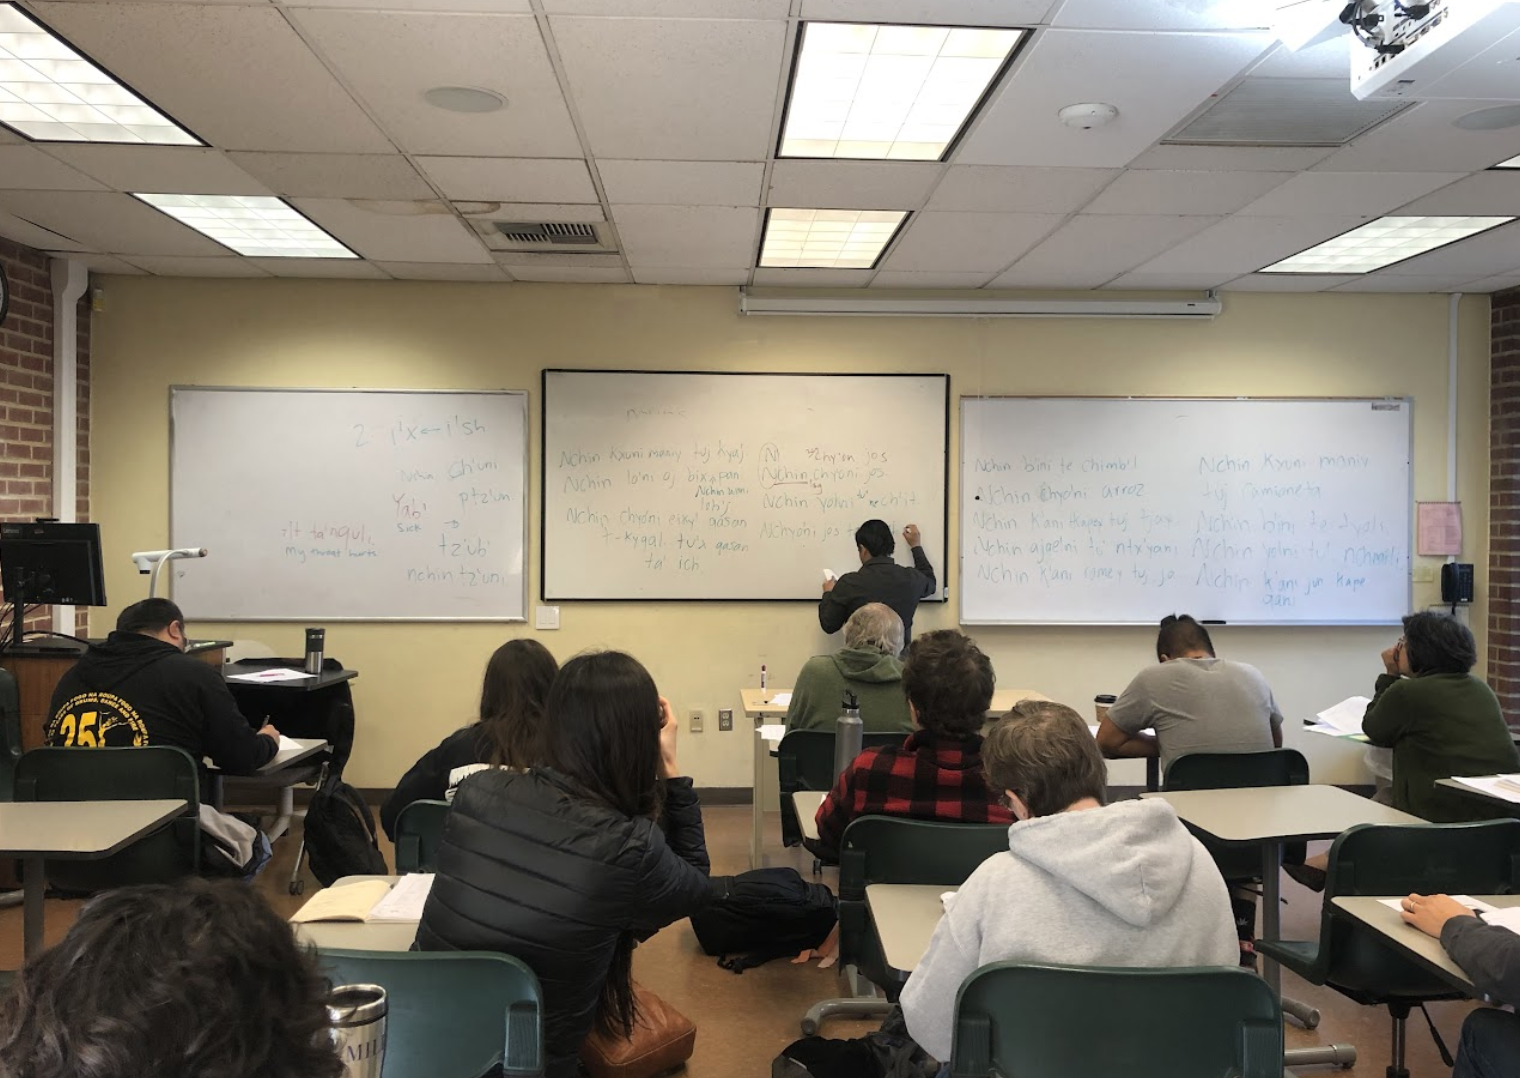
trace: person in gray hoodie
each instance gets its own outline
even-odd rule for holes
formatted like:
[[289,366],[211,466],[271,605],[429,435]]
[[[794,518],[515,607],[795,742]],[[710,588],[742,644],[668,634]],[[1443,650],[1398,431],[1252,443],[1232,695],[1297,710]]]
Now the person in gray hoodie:
[[1080,715],[1064,705],[1048,702],[1028,706],[996,725],[981,749],[989,786],[1002,791],[1017,820],[1009,829],[1009,851],[983,861],[950,902],[925,953],[901,993],[900,1002],[908,1032],[924,1050],[942,1062],[950,1059],[957,993],[965,978],[984,964],[1000,961],[1122,967],[1237,966],[1238,948],[1227,889],[1212,859],[1163,800],[1132,800],[1105,807],[1106,769],[1097,746]]
[[844,649],[834,654],[812,657],[805,663],[796,680],[786,716],[787,730],[808,729],[834,731],[845,692],[856,695],[865,732],[910,732],[914,729],[903,687],[903,663],[898,657],[904,646],[903,620],[888,606],[872,602],[855,611],[844,624]]

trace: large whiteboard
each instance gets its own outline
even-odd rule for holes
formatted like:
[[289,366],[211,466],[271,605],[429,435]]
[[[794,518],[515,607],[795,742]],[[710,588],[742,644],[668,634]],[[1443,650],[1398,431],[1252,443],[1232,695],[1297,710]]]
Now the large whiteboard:
[[[548,370],[544,372],[542,589],[545,599],[818,599],[824,568],[842,572],[859,566],[852,533],[866,519],[884,518],[897,534],[908,522],[921,525],[925,551],[944,581],[948,428],[948,375],[828,375],[681,373]],[[912,564],[900,537],[896,560]]]
[[207,559],[171,562],[174,596],[190,618],[238,620],[513,620],[525,617],[526,394],[519,392],[456,392],[171,387],[171,546],[207,547]]
[[962,402],[961,505],[961,619],[967,623],[1154,623],[1170,612],[1246,624],[1386,624],[1410,612],[1411,404],[1404,400],[1338,400],[965,398]]

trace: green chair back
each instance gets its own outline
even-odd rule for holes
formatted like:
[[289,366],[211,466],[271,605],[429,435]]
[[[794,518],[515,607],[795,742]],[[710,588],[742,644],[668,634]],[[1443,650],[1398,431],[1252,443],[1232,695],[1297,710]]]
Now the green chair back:
[[387,991],[387,1037],[384,1078],[479,1078],[499,1066],[504,1077],[539,1075],[543,1072],[542,992],[536,975],[519,959],[493,952],[386,952],[319,949],[317,959],[332,984],[378,984]]
[[[1284,1048],[1280,1003],[1266,982],[1245,970],[1217,968],[1127,969],[1026,965],[1004,962],[985,965],[969,976],[958,993],[950,1073],[953,1078],[1037,1078],[1041,1076],[1102,1076],[1106,1078],[1283,1078]],[[1093,1023],[1101,1015],[1101,1032],[1095,1035]]]
[[396,823],[395,860],[397,872],[403,874],[414,872],[433,872],[449,808],[449,802],[438,800],[418,800],[410,803],[401,810]]
[[1008,851],[1008,825],[944,823],[885,816],[863,816],[847,825],[841,844],[838,904],[840,961],[856,965],[867,978],[884,988],[893,999],[903,983],[888,967],[872,924],[866,900],[866,887],[872,884],[926,884],[959,887],[986,858]]
[[19,692],[15,679],[9,671],[0,670],[0,801],[10,801],[14,799],[14,778],[15,766],[22,754]]
[[94,892],[123,886],[165,882],[196,873],[200,862],[199,779],[196,763],[184,750],[170,745],[116,748],[36,748],[25,753],[15,765],[15,801],[135,800],[184,799],[187,808],[167,826],[108,858],[92,861],[50,860],[45,864],[49,884],[68,892]]
[[[837,777],[835,770],[835,732],[828,730],[793,730],[784,735],[777,749],[778,773],[783,845],[791,847],[801,844],[802,836],[791,795],[799,791],[825,792],[832,789]],[[886,732],[865,732],[862,738],[862,749],[901,745],[908,735],[901,731]]]
[[[1162,788],[1168,791],[1245,788],[1275,786],[1307,785],[1310,780],[1309,764],[1301,753],[1291,748],[1234,754],[1216,753],[1189,754],[1176,758],[1167,770]],[[1227,881],[1255,879],[1261,875],[1261,855],[1256,847],[1220,843],[1183,821],[1206,848]],[[1295,848],[1285,851],[1285,861],[1302,863],[1302,844],[1294,844]]]

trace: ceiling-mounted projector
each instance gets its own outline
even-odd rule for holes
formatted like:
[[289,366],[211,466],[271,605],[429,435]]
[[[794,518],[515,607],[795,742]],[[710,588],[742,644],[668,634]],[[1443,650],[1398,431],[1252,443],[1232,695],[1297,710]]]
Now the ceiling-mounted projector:
[[1398,0],[1354,0],[1344,8],[1341,17],[1364,47],[1351,46],[1350,86],[1357,99],[1458,100],[1520,101],[1520,0],[1437,0],[1403,3]]

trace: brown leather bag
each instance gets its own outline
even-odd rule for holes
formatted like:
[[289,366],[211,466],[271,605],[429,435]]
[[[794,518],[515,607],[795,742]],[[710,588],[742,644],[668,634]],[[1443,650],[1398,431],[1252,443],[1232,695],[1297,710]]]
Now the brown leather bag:
[[694,1023],[651,991],[635,983],[633,987],[638,1014],[631,1038],[609,1037],[594,1030],[583,1043],[580,1053],[581,1062],[593,1078],[653,1078],[683,1065],[693,1054],[696,1031]]

